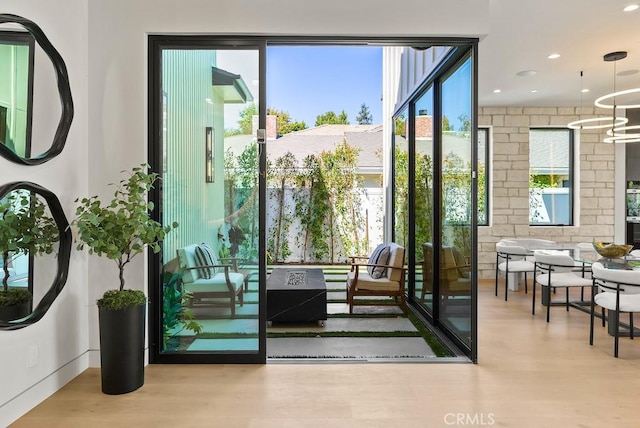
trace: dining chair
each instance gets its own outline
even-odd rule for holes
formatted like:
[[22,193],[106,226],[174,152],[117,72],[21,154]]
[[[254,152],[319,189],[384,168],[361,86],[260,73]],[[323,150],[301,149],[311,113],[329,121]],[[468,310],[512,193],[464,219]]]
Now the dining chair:
[[525,293],[528,293],[527,273],[535,273],[535,268],[534,263],[526,259],[528,252],[523,246],[516,245],[510,241],[500,241],[496,243],[496,265],[495,288],[495,296],[498,296],[498,278],[500,272],[504,272],[505,278],[505,301],[508,301],[508,278],[510,273],[523,273],[525,282]]
[[562,251],[550,250],[534,250],[535,269],[542,274],[534,276],[532,306],[532,315],[535,315],[536,284],[540,284],[544,301],[545,294],[548,296],[547,305],[546,321],[549,323],[551,302],[551,289],[565,288],[566,298],[566,310],[569,311],[569,289],[572,287],[584,287],[592,285],[592,279],[584,278],[575,270],[575,261],[570,255]]
[[604,309],[608,312],[608,323],[614,322],[615,329],[614,338],[614,357],[618,357],[620,329],[620,321],[619,316],[621,312],[629,313],[629,335],[630,339],[634,339],[633,312],[640,312],[640,271],[617,269],[607,269],[599,262],[592,264],[593,286],[594,297],[591,304],[590,333],[590,345],[593,345],[595,308],[595,304],[603,308],[603,327],[605,322]]

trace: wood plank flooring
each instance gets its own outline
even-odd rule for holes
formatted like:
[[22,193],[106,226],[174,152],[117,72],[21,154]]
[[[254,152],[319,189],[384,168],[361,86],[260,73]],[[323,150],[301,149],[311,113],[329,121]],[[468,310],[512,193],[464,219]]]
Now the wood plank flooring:
[[99,369],[89,369],[16,422],[11,427],[216,427],[304,428],[347,427],[351,428],[392,427],[413,428],[457,426],[543,427],[637,427],[640,384],[640,339],[621,338],[619,359],[613,358],[613,339],[597,323],[594,347],[588,345],[589,315],[574,309],[567,312],[561,307],[552,307],[551,322],[545,323],[543,307],[538,304],[537,315],[531,316],[531,294],[510,291],[509,301],[494,296],[491,281],[480,284],[479,303],[479,364],[288,364],[244,365],[152,365],[147,368],[145,385],[135,393],[119,396],[108,396],[100,393]]

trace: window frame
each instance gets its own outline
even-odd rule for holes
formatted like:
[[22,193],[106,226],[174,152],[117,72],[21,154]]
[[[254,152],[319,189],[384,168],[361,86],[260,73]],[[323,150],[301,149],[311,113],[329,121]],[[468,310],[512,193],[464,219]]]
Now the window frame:
[[[567,133],[568,139],[568,173],[569,187],[568,200],[569,204],[568,209],[568,223],[533,223],[529,220],[529,226],[534,227],[560,227],[573,226],[575,225],[574,214],[574,207],[575,203],[574,199],[575,191],[575,133],[572,129],[564,127],[529,127],[529,165],[530,165],[527,177],[529,182],[531,175],[531,137],[533,132],[538,131],[561,131]],[[531,206],[531,200],[529,196],[529,210]],[[532,189],[531,188],[528,183],[528,190]]]

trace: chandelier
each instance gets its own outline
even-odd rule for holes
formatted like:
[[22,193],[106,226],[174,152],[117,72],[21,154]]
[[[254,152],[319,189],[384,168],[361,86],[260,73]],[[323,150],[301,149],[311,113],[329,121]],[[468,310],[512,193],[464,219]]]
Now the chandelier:
[[[616,116],[617,109],[629,109],[640,108],[640,102],[632,102],[625,104],[618,104],[616,98],[627,96],[631,94],[640,93],[640,88],[636,88],[620,91],[616,91],[616,62],[627,57],[627,51],[618,51],[606,54],[603,58],[605,62],[613,62],[614,67],[613,80],[613,92],[602,96],[595,100],[595,106],[600,108],[613,110],[611,116],[585,119],[574,121],[566,126],[572,129],[606,129],[607,136],[603,141],[606,143],[623,143],[640,142],[640,125],[627,125],[628,121],[627,117],[622,117]],[[582,93],[582,81],[583,73],[581,70],[581,95]],[[581,108],[582,106],[582,94],[581,96]]]

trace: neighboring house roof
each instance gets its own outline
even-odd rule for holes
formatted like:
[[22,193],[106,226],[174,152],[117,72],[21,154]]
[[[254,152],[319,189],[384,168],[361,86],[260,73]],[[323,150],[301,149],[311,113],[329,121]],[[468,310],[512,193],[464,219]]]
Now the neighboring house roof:
[[[318,127],[311,128],[287,134],[277,139],[266,141],[267,158],[272,162],[289,152],[295,156],[301,166],[304,159],[310,155],[317,155],[323,152],[333,151],[337,145],[346,140],[349,145],[360,150],[357,165],[361,173],[368,172],[382,174],[382,125],[323,125]],[[240,135],[225,138],[225,148],[230,148],[237,157],[247,145],[253,140],[250,135]]]

